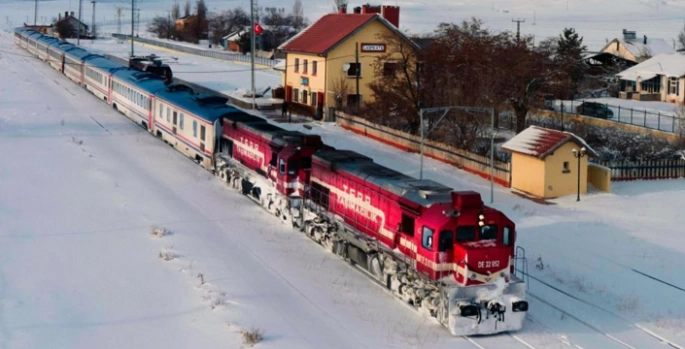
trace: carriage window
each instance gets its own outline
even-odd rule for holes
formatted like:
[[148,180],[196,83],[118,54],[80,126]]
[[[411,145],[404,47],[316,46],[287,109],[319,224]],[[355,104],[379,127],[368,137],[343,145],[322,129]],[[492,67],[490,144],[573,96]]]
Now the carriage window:
[[160,119],[163,118],[163,106],[161,103],[159,106],[159,117]]
[[475,240],[476,230],[475,231],[475,226],[460,226],[459,228],[458,226],[456,233],[458,242],[472,241]]
[[497,226],[495,225],[485,225],[480,228],[480,240],[489,240],[496,239],[497,237]]
[[429,228],[425,226],[423,226],[422,233],[422,244],[424,248],[428,250],[432,250],[433,244],[433,238],[434,230]]
[[184,125],[184,115],[182,112],[180,115],[180,125],[179,125],[181,130],[183,129]]
[[205,130],[206,130],[204,125],[201,125],[200,130],[200,138],[203,142],[205,139]]
[[506,226],[503,229],[503,244],[506,246],[510,246],[511,244],[512,237],[511,234],[512,229],[510,227]]
[[440,252],[445,252],[453,249],[453,247],[454,241],[453,243],[454,236],[453,232],[449,230],[444,230],[440,232],[438,250]]
[[193,137],[197,138],[197,121],[195,120],[193,120]]
[[401,228],[401,232],[408,235],[413,237],[414,236],[415,222],[414,218],[408,215],[404,214],[402,214]]
[[170,122],[170,109],[171,108],[167,107],[167,111],[166,116],[167,122]]

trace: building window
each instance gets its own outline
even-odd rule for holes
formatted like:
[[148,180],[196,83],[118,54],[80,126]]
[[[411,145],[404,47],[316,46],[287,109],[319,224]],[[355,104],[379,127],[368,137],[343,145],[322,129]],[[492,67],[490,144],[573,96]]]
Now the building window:
[[302,104],[308,104],[308,92],[307,90],[303,90],[302,93]]
[[312,75],[316,75],[317,73],[317,61],[312,61]]
[[299,70],[299,58],[295,58],[294,63],[294,72],[298,72]]
[[352,63],[347,63],[349,66],[346,73],[347,75],[347,77],[356,77],[357,75],[358,70],[359,72],[359,76],[361,76],[361,63],[360,63],[350,62]]
[[569,163],[570,162],[566,161],[564,162],[563,163],[563,168],[562,173],[569,173],[571,172],[570,170]]
[[394,75],[397,69],[397,63],[391,62],[385,62],[383,66],[383,76],[387,76],[386,77]]
[[669,94],[679,95],[679,78],[675,78],[671,77],[670,79],[669,77]]
[[293,89],[293,102],[299,102],[299,90],[297,89]]
[[308,61],[309,60],[305,59],[303,61],[303,68],[302,72],[303,74],[307,74],[308,70]]

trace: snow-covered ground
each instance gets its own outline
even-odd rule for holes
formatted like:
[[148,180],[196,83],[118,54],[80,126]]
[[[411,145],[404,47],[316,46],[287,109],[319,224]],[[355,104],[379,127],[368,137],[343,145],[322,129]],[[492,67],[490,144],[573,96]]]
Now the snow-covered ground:
[[[272,219],[248,200],[231,191],[200,168],[11,43],[10,34],[0,34],[0,228],[0,348],[90,348],[95,347],[240,348],[240,329],[259,328],[266,333],[262,348],[571,348],[661,348],[665,339],[677,348],[685,346],[685,282],[681,273],[685,260],[685,246],[679,219],[685,202],[685,180],[614,183],[614,194],[592,192],[577,203],[574,197],[555,199],[555,205],[542,206],[516,196],[497,186],[494,205],[516,221],[521,244],[529,257],[531,309],[522,332],[467,339],[449,337],[447,331],[404,306],[361,275],[296,232]],[[311,123],[312,129],[286,124],[280,126],[321,134],[329,145],[363,152],[385,166],[416,176],[420,158],[355,135],[331,124]],[[456,188],[475,190],[489,198],[489,182],[447,165],[426,158],[424,176]],[[157,239],[148,234],[153,224],[170,229],[174,233]],[[234,76],[229,83],[237,87],[249,87],[249,78]],[[245,66],[221,62],[220,69],[236,70]],[[196,69],[212,70],[218,67],[204,65],[198,56]],[[186,78],[206,79],[205,74],[188,72]],[[159,258],[160,253],[176,257],[168,262]]]
[[[622,29],[635,30],[640,38],[644,34],[651,38],[664,38],[670,45],[683,27],[683,17],[685,13],[685,2],[681,0],[623,0],[619,2],[596,0],[444,0],[425,1],[404,0],[383,0],[375,3],[401,6],[400,28],[415,33],[428,33],[433,31],[440,22],[459,22],[475,17],[482,19],[488,27],[496,31],[517,31],[513,19],[525,19],[520,28],[522,33],[534,35],[536,41],[561,34],[565,27],[574,27],[585,39],[585,44],[592,50],[599,50],[609,41],[622,35]],[[131,20],[130,1],[104,0],[96,3],[96,23],[103,33],[118,32],[117,7],[123,7],[121,22],[121,31],[129,34]],[[34,1],[0,0],[2,11],[0,23],[4,27],[17,26],[24,22],[33,24],[34,12]],[[78,13],[79,2],[75,0],[57,0],[39,3],[37,23],[49,23],[57,16],[58,12],[71,11]],[[143,36],[146,25],[154,16],[166,16],[173,2],[165,0],[137,1],[140,12],[141,26],[137,29]],[[302,0],[305,16],[312,22],[333,10],[333,0]],[[217,12],[238,7],[249,10],[250,0],[207,0],[209,11]],[[283,7],[289,13],[295,1],[259,0],[258,7]],[[82,16],[84,23],[91,24],[93,6],[88,2],[83,2]],[[349,1],[349,7],[362,6],[366,1]]]

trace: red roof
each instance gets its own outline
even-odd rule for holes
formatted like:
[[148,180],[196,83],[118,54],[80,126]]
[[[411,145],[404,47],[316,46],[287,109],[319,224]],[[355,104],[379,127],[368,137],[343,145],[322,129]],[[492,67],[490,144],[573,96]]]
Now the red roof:
[[531,126],[518,134],[502,145],[502,148],[511,151],[537,157],[543,159],[552,154],[557,149],[567,142],[571,141],[586,149],[586,153],[592,156],[597,156],[596,152],[582,139],[572,133],[559,131],[535,126]]
[[313,24],[281,46],[282,51],[317,54],[323,54],[354,32],[377,17],[377,14],[340,14],[337,13],[325,15]]

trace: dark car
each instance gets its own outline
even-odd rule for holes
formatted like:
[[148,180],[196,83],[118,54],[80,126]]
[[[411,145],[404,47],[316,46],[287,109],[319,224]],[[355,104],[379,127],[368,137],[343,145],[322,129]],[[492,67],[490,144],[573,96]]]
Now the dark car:
[[584,102],[576,108],[578,114],[589,116],[605,119],[612,119],[614,115],[612,110],[609,109],[606,105],[594,102]]

